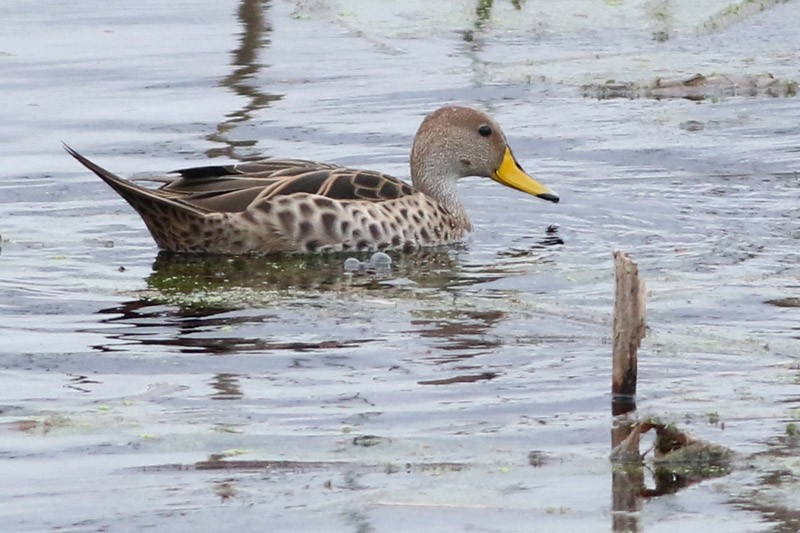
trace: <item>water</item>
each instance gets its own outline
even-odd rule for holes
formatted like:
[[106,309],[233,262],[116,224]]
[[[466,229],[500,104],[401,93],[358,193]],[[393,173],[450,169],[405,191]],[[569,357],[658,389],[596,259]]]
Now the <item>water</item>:
[[[667,75],[772,73],[783,80],[795,73],[797,4],[780,5],[716,32],[696,32],[715,10],[687,22],[680,1],[675,3],[673,39],[654,45],[640,4],[586,7],[568,2],[559,16],[542,7],[496,2],[487,23],[476,23],[474,5],[455,1],[434,18],[421,2],[377,12],[363,2],[138,3],[123,10],[89,1],[3,7],[6,26],[0,41],[3,161],[0,177],[0,384],[0,444],[5,482],[0,490],[0,511],[16,531],[261,528],[329,531],[556,530],[594,531],[612,529],[610,444],[610,314],[613,302],[613,249],[625,249],[637,260],[648,287],[649,332],[640,356],[639,408],[735,450],[746,467],[671,495],[643,501],[634,521],[641,530],[792,531],[798,524],[796,441],[785,434],[797,415],[798,307],[773,304],[800,296],[799,112],[794,98],[708,96],[708,100],[584,99],[582,87],[608,80],[640,82]],[[452,101],[481,106],[498,118],[523,166],[563,197],[556,206],[482,180],[465,180],[460,190],[477,229],[460,248],[394,257],[389,272],[345,273],[342,258],[185,258],[159,254],[136,213],[60,149],[61,139],[109,169],[126,174],[266,156],[306,157],[407,175],[407,155],[414,132],[425,113]]]

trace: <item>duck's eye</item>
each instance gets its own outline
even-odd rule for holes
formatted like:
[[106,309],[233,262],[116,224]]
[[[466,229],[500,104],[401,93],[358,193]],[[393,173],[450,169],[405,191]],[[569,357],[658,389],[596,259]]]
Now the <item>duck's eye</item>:
[[478,132],[481,136],[485,137],[489,137],[492,133],[492,129],[489,125],[483,125],[478,128]]

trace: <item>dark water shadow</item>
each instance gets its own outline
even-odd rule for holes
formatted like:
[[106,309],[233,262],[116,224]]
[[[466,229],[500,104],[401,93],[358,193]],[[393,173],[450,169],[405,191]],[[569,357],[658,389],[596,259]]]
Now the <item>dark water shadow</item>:
[[239,45],[232,52],[232,72],[221,80],[221,84],[246,100],[242,108],[229,113],[224,120],[217,125],[216,131],[207,135],[206,139],[226,146],[207,150],[206,155],[211,158],[222,156],[238,160],[245,160],[257,158],[258,154],[242,155],[237,150],[256,146],[257,140],[233,140],[228,133],[239,124],[250,120],[258,110],[268,107],[273,102],[283,98],[284,94],[263,92],[256,80],[257,73],[266,65],[259,60],[259,55],[271,44],[270,37],[272,27],[268,20],[267,16],[271,0],[242,0],[238,12],[238,18],[242,28]]

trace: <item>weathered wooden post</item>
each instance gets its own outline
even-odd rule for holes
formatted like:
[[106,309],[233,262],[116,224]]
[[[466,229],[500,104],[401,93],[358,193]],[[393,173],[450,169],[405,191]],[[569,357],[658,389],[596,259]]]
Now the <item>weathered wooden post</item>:
[[637,361],[638,349],[645,334],[645,318],[644,283],[639,279],[637,266],[626,252],[614,251],[616,288],[613,321],[612,400],[612,414],[614,418],[611,431],[612,443],[612,527],[615,532],[638,532],[638,512],[641,508],[641,496],[645,487],[642,461],[639,455],[639,432],[634,416],[625,416],[636,411]]
[[636,409],[635,398],[637,382],[637,358],[638,350],[645,335],[645,287],[638,275],[638,267],[627,253],[618,250],[614,252],[616,285],[613,325],[612,403],[612,414],[616,416]]

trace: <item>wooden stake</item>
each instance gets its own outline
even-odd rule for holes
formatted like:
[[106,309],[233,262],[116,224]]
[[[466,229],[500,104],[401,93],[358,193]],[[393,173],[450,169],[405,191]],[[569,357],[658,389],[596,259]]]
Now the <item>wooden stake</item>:
[[637,266],[627,253],[618,250],[613,252],[616,276],[616,290],[613,323],[612,407],[612,412],[615,416],[635,410],[635,399],[637,380],[637,359],[638,349],[645,334],[645,291],[644,282],[639,279]]

